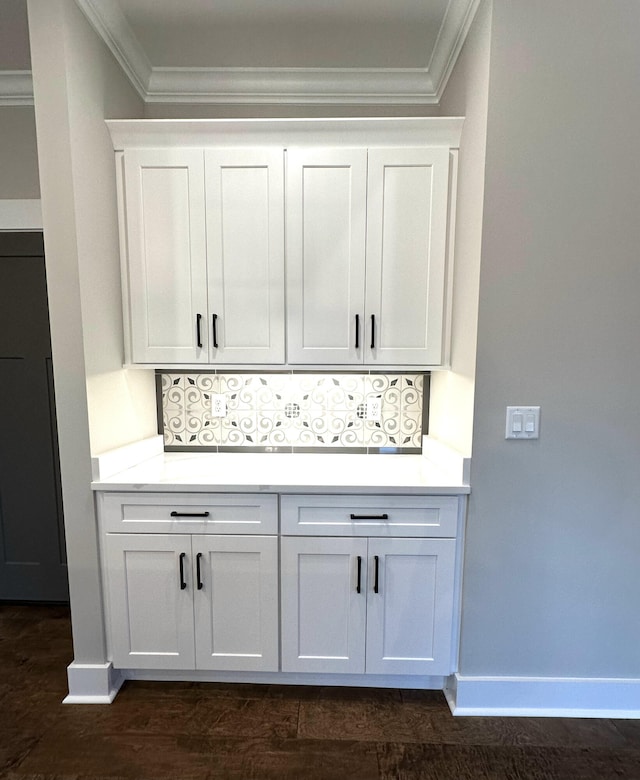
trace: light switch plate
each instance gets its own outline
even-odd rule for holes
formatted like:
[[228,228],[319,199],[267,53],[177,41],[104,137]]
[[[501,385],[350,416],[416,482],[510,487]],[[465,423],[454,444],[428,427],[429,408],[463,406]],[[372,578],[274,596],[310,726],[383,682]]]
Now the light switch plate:
[[505,439],[535,439],[539,438],[540,420],[540,406],[508,406],[506,410],[506,422]]

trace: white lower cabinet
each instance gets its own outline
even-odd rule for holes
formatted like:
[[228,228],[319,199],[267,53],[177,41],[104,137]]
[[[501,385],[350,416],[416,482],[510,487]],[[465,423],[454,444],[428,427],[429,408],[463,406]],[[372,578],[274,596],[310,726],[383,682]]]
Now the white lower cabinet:
[[104,493],[98,495],[109,656],[115,669],[157,671],[159,676],[201,671],[235,673],[243,681],[266,679],[252,673],[300,673],[314,675],[345,675],[348,684],[366,684],[366,675],[438,678],[456,671],[454,647],[459,586],[457,566],[465,502],[454,496],[413,496],[193,493]]
[[[366,605],[366,574],[364,570],[367,551],[367,540],[354,538],[303,537],[284,537],[281,541],[282,671],[302,672],[363,673],[364,667]],[[358,562],[360,562],[360,588],[358,588]]]
[[451,651],[454,603],[455,539],[307,537],[281,538],[282,671],[307,672],[427,675],[448,675],[452,670]]
[[107,571],[111,656],[115,667],[136,669],[205,669],[249,671],[278,671],[278,593],[277,536],[253,536],[158,534],[108,534],[106,538],[104,559]]

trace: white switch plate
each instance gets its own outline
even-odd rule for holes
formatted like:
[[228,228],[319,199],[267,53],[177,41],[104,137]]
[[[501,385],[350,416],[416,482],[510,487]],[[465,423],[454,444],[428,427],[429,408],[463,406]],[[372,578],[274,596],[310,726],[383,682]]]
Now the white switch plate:
[[366,419],[368,420],[379,421],[381,418],[381,398],[374,398],[367,401],[366,404]]
[[226,417],[227,413],[226,396],[223,394],[212,394],[211,399],[211,411],[212,417],[219,417],[223,418]]
[[508,406],[506,410],[506,422],[505,439],[535,439],[539,438],[540,420],[540,406]]

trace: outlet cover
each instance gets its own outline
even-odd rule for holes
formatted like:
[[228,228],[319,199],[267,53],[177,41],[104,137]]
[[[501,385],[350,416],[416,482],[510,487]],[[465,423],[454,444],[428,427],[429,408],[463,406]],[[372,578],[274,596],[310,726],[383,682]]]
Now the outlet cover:
[[226,417],[227,413],[227,409],[226,398],[225,394],[212,394],[211,399],[211,411],[212,417],[216,417],[221,418]]
[[366,401],[366,419],[368,420],[379,421],[381,418],[381,409],[382,403],[381,398],[374,398]]

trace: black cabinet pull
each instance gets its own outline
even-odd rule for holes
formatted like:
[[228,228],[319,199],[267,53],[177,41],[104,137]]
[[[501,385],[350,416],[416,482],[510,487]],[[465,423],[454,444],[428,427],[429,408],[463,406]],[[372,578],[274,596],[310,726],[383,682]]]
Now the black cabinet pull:
[[196,320],[197,342],[197,347],[202,349],[201,328],[201,323],[202,315],[198,313],[196,316]]
[[356,591],[359,595],[361,592],[361,579],[362,561],[362,557],[357,555],[357,584]]
[[349,518],[352,520],[388,520],[388,514],[386,513],[381,514],[377,515],[358,515],[351,513]]
[[203,589],[203,584],[201,578],[201,564],[200,562],[202,557],[202,553],[197,553],[196,558],[196,569],[197,585],[197,589],[199,590]]
[[218,348],[217,333],[217,321],[218,315],[214,313],[212,316],[212,326],[213,344],[214,348]]
[[371,316],[371,349],[375,349],[375,316],[373,313]]
[[379,590],[379,556],[375,555],[374,558],[374,593],[378,594]]
[[187,586],[184,577],[184,560],[187,554],[183,552],[184,553],[180,553],[179,559],[180,577],[180,586],[181,590],[185,590]]
[[355,316],[355,349],[359,349],[359,332],[360,328],[359,321],[359,316],[357,313]]
[[209,511],[190,513],[181,513],[183,512],[172,511],[170,514],[171,517],[209,517]]

